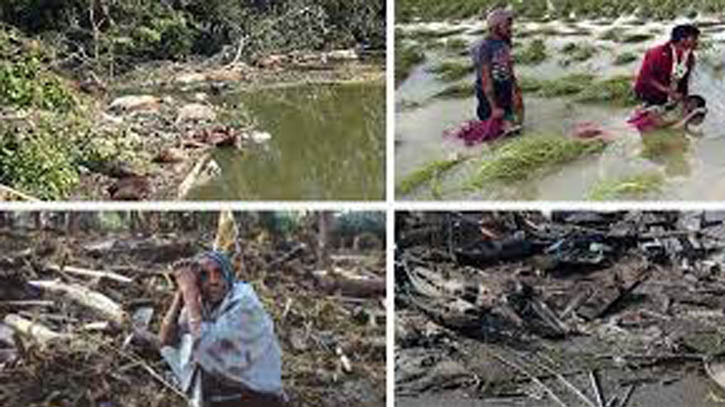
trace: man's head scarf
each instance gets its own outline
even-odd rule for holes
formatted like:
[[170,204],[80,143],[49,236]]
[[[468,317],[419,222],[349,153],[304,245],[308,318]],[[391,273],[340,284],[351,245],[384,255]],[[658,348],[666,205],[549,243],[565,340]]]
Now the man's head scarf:
[[197,260],[201,260],[207,258],[211,260],[217,264],[221,270],[224,278],[227,282],[229,287],[233,286],[235,279],[233,268],[232,264],[227,255],[220,251],[208,251],[201,254],[197,257]]
[[490,12],[487,17],[487,26],[490,32],[496,28],[510,19],[513,19],[513,12],[510,10],[504,9],[498,8],[500,9],[495,9]]

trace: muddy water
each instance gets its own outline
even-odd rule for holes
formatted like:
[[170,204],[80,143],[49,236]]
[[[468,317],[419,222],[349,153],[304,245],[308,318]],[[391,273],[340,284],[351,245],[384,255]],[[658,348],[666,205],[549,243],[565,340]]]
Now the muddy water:
[[209,183],[192,191],[191,198],[201,200],[251,199],[268,200],[332,199],[339,200],[379,200],[384,198],[385,180],[384,168],[385,156],[385,97],[384,86],[369,84],[347,84],[343,85],[307,85],[225,95],[223,102],[230,106],[237,105],[251,116],[258,130],[271,134],[269,141],[243,153],[230,150],[218,150],[214,157],[221,169],[221,174]]
[[[589,120],[598,123],[616,134],[616,139],[597,157],[567,164],[552,173],[538,176],[533,180],[505,186],[492,185],[474,191],[467,187],[467,181],[485,158],[487,146],[468,148],[453,140],[445,140],[442,136],[443,131],[475,117],[475,101],[473,97],[454,99],[437,99],[432,96],[451,84],[436,79],[428,70],[441,61],[456,57],[442,50],[428,48],[426,61],[414,69],[409,77],[396,89],[396,179],[399,180],[429,162],[459,153],[476,156],[445,175],[442,183],[443,199],[472,199],[573,200],[585,199],[597,182],[635,174],[655,172],[662,174],[667,180],[661,192],[646,197],[652,199],[693,200],[720,200],[725,198],[725,128],[721,125],[725,120],[725,90],[723,72],[723,26],[714,25],[705,30],[698,53],[699,63],[691,83],[691,92],[703,95],[707,100],[710,113],[702,127],[702,135],[689,138],[682,151],[671,151],[664,157],[642,157],[643,144],[639,134],[624,122],[632,110],[601,105],[577,104],[566,98],[541,98],[525,94],[526,117],[525,134],[568,134],[575,123]],[[546,39],[548,59],[536,66],[516,65],[517,75],[545,79],[555,79],[570,73],[590,73],[601,79],[623,74],[635,75],[645,49],[666,40],[672,24],[652,23],[638,24],[630,19],[623,18],[608,24],[581,22],[574,25],[555,22],[545,24],[533,23],[518,23],[517,30],[524,32],[545,29],[557,31],[557,36],[537,34],[514,40],[524,47],[534,38]],[[589,42],[600,50],[590,60],[563,65],[560,61],[566,56],[556,52],[570,42]],[[642,43],[624,44],[598,38],[614,26],[623,34],[652,34],[655,38]],[[414,25],[400,27],[405,30],[465,27],[467,31],[457,37],[473,43],[481,34],[470,34],[482,26],[470,23],[455,25],[438,23],[433,25]],[[614,58],[622,52],[631,52],[641,56],[639,60],[620,66],[613,65]],[[402,199],[432,199],[427,187],[423,187]],[[578,35],[568,35],[577,31],[588,31]],[[470,74],[464,81],[474,81]]]

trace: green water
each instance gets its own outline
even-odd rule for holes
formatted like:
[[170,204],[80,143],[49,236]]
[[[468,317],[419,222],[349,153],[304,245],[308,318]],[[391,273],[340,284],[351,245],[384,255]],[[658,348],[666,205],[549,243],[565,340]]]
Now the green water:
[[263,90],[225,95],[223,102],[230,106],[235,105],[250,115],[258,130],[270,133],[272,138],[265,143],[245,150],[219,149],[214,157],[221,169],[221,174],[208,183],[193,190],[190,198],[201,200],[384,200],[385,182],[385,87],[381,84],[364,84],[310,85]]

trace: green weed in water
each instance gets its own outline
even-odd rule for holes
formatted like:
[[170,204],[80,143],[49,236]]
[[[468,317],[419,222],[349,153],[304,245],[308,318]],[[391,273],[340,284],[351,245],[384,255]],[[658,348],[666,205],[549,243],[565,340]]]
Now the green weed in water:
[[651,40],[655,37],[654,36],[650,34],[627,34],[629,35],[625,35],[618,39],[618,42],[623,43],[638,43]]
[[587,74],[571,74],[564,77],[555,79],[545,80],[528,77],[521,77],[519,80],[519,85],[524,93],[529,92],[541,97],[556,97],[572,95],[582,92],[585,88],[593,82],[594,76]]
[[527,47],[520,51],[514,51],[514,62],[527,65],[536,65],[547,59],[546,46],[545,42],[541,39],[533,39]]
[[474,67],[469,63],[463,63],[455,61],[445,61],[430,69],[430,71],[437,74],[438,79],[445,81],[456,81],[466,76],[474,71]]
[[605,146],[604,141],[583,141],[561,136],[549,135],[538,136],[530,135],[519,138],[513,139],[494,151],[490,157],[485,157],[483,162],[478,172],[470,182],[474,186],[480,188],[487,182],[495,181],[508,182],[525,180],[536,173],[548,170],[565,163],[573,161],[581,157],[597,153],[603,150]]
[[[446,171],[452,168],[463,160],[461,159],[463,158],[457,157],[453,159],[441,160],[433,161],[403,178],[399,184],[397,189],[399,194],[408,194],[423,184],[433,180]],[[434,191],[441,189],[434,184]]]
[[581,62],[585,61],[589,59],[597,53],[597,48],[589,44],[583,43],[578,43],[572,42],[563,47],[561,52],[568,56],[560,62],[564,65],[568,65],[573,62]]
[[593,83],[585,88],[574,100],[582,103],[604,103],[615,106],[624,107],[633,106],[638,103],[633,91],[632,86],[633,78],[627,75],[623,75]]
[[422,29],[413,31],[408,34],[411,38],[415,38],[423,41],[430,40],[435,40],[448,37],[462,33],[467,29],[463,28],[453,28],[455,29],[443,30],[438,30]]
[[396,39],[396,47],[395,70],[395,78],[396,84],[398,84],[405,80],[408,76],[413,67],[421,63],[426,59],[419,45],[403,45]]
[[637,60],[639,57],[635,54],[631,52],[624,52],[619,54],[614,58],[613,64],[617,66],[621,65],[625,65],[633,62]]
[[626,199],[641,199],[661,191],[665,180],[662,174],[654,172],[628,176],[612,180],[603,180],[596,184],[591,190],[588,195],[588,199],[601,201],[605,200]]
[[465,98],[473,96],[475,91],[474,84],[473,82],[461,82],[454,84],[437,93],[434,97],[439,98]]

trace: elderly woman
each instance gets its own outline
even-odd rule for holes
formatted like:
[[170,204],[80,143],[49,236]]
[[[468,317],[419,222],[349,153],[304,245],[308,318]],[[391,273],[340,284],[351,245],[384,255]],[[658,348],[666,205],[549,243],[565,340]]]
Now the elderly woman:
[[229,259],[220,252],[213,251],[204,253],[191,261],[180,262],[175,265],[175,277],[178,284],[178,291],[162,323],[159,335],[162,355],[178,378],[181,389],[189,396],[190,405],[202,407],[253,406],[275,407],[285,405],[285,397],[281,384],[281,355],[272,320],[263,308],[252,287],[247,283],[235,281]]

